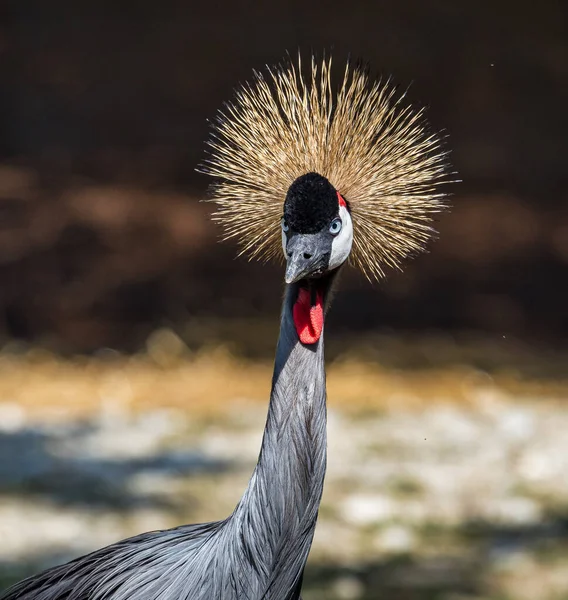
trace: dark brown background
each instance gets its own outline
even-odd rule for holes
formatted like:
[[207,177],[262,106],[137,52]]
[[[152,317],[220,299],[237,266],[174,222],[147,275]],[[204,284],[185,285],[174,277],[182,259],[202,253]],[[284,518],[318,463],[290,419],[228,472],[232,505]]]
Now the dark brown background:
[[280,269],[233,260],[235,247],[215,244],[217,232],[207,219],[208,206],[197,203],[209,182],[195,173],[207,134],[207,120],[251,70],[279,60],[286,51],[332,48],[338,62],[350,54],[368,60],[376,72],[392,76],[417,104],[427,104],[434,127],[447,131],[455,167],[464,183],[454,186],[453,210],[439,219],[440,238],[429,254],[410,263],[404,275],[392,274],[384,284],[372,287],[353,273],[346,278],[332,316],[335,329],[353,333],[366,329],[474,331],[497,338],[508,336],[554,345],[563,344],[568,330],[568,232],[566,151],[568,91],[567,3],[415,1],[282,3],[173,1],[99,2],[20,0],[0,5],[0,341],[21,339],[69,352],[92,351],[104,346],[135,351],[155,327],[166,325],[179,329],[207,318],[215,320],[275,318],[279,302]]

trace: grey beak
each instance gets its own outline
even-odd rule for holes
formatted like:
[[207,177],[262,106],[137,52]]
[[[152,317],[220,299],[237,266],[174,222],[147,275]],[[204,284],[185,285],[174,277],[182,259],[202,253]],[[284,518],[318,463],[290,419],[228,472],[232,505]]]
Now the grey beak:
[[288,285],[308,276],[321,273],[327,269],[331,252],[331,244],[326,240],[322,238],[321,234],[297,234],[290,238],[286,246],[287,262],[285,280]]

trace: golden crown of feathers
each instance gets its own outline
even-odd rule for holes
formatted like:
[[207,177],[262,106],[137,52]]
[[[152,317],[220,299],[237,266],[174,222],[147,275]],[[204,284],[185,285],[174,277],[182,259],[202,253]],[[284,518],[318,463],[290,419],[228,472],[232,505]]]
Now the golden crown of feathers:
[[254,80],[237,88],[235,100],[219,112],[209,141],[210,153],[200,170],[220,179],[212,188],[211,200],[219,207],[212,217],[225,227],[225,239],[236,238],[247,255],[267,259],[282,255],[280,224],[287,190],[296,178],[308,172],[316,172],[326,177],[349,203],[354,230],[351,260],[369,278],[381,278],[384,266],[398,267],[403,258],[422,249],[433,232],[431,225],[432,216],[444,207],[440,184],[447,182],[447,156],[439,136],[430,132],[422,110],[415,111],[404,105],[392,86],[371,80],[365,69],[347,64],[337,93],[331,86],[331,58],[318,61],[312,56],[310,74],[303,76],[301,58],[296,65],[290,60],[275,68],[269,68],[266,77],[256,71]]

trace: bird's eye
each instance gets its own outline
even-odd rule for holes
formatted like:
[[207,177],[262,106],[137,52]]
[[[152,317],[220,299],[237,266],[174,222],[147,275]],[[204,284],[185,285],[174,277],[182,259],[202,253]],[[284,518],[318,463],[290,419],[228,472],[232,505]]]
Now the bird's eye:
[[340,218],[335,218],[330,225],[329,230],[331,234],[336,235],[341,231],[342,227],[342,222]]
[[289,227],[286,223],[284,219],[282,219],[281,223],[282,231],[286,233],[287,232],[289,231]]

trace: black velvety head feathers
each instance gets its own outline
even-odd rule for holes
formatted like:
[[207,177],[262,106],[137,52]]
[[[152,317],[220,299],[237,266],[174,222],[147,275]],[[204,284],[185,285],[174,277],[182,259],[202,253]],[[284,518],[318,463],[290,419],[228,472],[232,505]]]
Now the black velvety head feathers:
[[305,234],[317,233],[327,225],[338,213],[338,201],[337,192],[331,183],[324,177],[314,172],[310,172],[297,178],[288,189],[284,205],[284,221],[295,232]]

